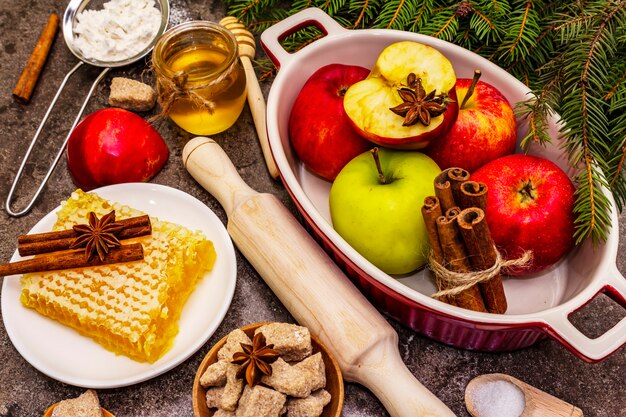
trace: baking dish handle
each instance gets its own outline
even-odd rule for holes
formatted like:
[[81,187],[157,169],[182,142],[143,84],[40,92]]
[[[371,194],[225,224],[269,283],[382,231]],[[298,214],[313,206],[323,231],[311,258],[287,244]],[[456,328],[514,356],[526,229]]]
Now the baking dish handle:
[[293,59],[298,52],[290,53],[285,50],[281,44],[286,37],[306,27],[315,26],[326,35],[332,35],[345,32],[346,30],[330,16],[318,8],[308,8],[286,18],[267,29],[261,34],[260,39],[261,45],[269,58],[278,69]]
[[[569,349],[588,362],[597,362],[605,358],[625,344],[626,344],[626,316],[602,335],[593,339],[586,336],[571,323],[568,317],[573,311],[568,312],[557,312],[545,318],[550,327],[547,331],[554,337],[565,344]],[[626,278],[623,277],[615,265],[607,271],[608,276],[606,282],[601,290],[616,302],[626,309]]]

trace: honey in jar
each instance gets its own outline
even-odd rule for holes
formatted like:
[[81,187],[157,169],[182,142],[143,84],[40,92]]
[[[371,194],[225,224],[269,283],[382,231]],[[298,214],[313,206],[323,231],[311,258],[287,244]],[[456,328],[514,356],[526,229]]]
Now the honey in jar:
[[181,24],[170,29],[161,36],[154,48],[152,61],[156,75],[159,100],[165,114],[182,129],[197,135],[210,135],[224,131],[233,125],[240,115],[246,101],[246,85],[245,72],[238,56],[237,42],[231,32],[216,23],[203,21],[194,21]]

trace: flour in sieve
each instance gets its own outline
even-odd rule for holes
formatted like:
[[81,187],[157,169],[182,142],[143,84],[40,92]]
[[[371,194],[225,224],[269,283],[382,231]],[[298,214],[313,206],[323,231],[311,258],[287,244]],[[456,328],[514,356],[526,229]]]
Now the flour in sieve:
[[75,45],[86,58],[109,62],[121,61],[134,56],[143,51],[154,38],[159,29],[161,22],[161,12],[156,8],[153,0],[111,0],[103,4],[103,8],[99,10],[84,10],[77,15],[77,22],[74,29]]

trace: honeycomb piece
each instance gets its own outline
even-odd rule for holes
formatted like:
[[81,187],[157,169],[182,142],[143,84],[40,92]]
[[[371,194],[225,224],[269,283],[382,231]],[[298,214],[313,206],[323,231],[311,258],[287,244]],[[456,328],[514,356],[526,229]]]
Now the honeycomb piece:
[[[184,305],[199,280],[205,272],[212,269],[216,258],[216,254],[212,243],[200,232],[189,230],[179,225],[152,218],[152,235],[126,240],[143,243],[144,259],[127,263],[27,274],[22,276],[21,302],[27,307],[33,308],[41,314],[73,328],[83,335],[90,337],[107,349],[142,362],[153,362],[160,358],[171,346],[178,331],[178,320]],[[145,214],[130,207],[104,200],[96,194],[77,190],[61,206],[53,230],[69,229],[75,224],[87,222],[87,214],[92,210],[99,218],[115,209],[117,220]]]

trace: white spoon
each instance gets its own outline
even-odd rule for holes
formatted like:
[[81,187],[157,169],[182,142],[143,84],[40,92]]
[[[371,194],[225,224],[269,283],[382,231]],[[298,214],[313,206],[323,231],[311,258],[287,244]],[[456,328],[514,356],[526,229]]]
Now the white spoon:
[[466,408],[472,417],[582,417],[583,413],[579,408],[506,374],[497,373],[478,376],[469,382],[466,388],[465,395]]

